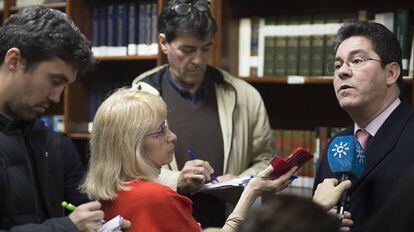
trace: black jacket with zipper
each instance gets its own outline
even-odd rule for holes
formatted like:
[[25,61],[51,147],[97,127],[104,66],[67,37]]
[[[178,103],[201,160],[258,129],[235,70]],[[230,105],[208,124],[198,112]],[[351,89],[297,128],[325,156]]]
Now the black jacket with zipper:
[[19,231],[78,231],[76,227],[69,219],[60,205],[63,200],[76,204],[88,202],[86,196],[79,193],[78,188],[84,172],[79,156],[71,140],[63,134],[55,132],[44,126],[43,122],[37,119],[32,122],[13,121],[0,115],[0,230]]

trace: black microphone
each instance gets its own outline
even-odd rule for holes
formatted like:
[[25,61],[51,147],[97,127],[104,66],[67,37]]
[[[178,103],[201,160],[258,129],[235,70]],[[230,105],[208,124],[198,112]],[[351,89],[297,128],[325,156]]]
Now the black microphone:
[[[351,176],[360,177],[363,173],[365,169],[366,162],[365,153],[357,139],[353,136],[339,136],[334,139],[330,144],[328,148],[328,155],[327,153],[329,167],[333,173],[339,175],[339,183],[340,183],[351,178]],[[346,190],[342,195],[338,204],[337,213],[338,218],[342,221],[344,213],[346,202],[348,195]]]

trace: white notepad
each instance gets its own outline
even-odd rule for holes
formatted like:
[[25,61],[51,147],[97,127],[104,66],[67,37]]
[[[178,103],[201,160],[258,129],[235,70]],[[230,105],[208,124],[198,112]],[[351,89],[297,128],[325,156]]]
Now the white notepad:
[[103,224],[101,228],[97,230],[99,231],[97,232],[121,232],[121,225],[120,225],[122,218],[123,220],[122,216],[118,215],[109,221]]
[[200,192],[206,192],[214,190],[221,189],[236,187],[241,186],[246,186],[248,182],[252,179],[252,176],[245,176],[247,177],[243,177],[232,179],[230,180],[217,183],[208,183],[193,193]]

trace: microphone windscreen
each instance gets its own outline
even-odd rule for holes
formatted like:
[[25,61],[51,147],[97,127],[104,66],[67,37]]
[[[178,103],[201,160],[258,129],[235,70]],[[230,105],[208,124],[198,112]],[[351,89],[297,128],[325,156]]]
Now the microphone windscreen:
[[338,136],[331,142],[328,148],[327,154],[328,158],[328,163],[332,172],[335,173],[346,173],[351,174],[359,178],[363,173],[365,169],[366,164],[365,153],[357,139],[353,136]]

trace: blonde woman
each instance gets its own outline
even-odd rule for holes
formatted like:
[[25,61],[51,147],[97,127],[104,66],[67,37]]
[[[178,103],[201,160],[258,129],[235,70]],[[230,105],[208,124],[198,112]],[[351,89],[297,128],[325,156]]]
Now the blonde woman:
[[[94,120],[90,143],[90,149],[91,153],[89,167],[82,189],[92,199],[101,201],[105,215],[105,221],[120,214],[132,222],[132,228],[128,231],[201,231],[201,228],[192,216],[192,202],[186,197],[181,195],[169,188],[157,183],[157,178],[160,172],[161,167],[171,162],[173,158],[174,144],[177,139],[176,135],[169,129],[166,122],[167,114],[167,106],[160,97],[145,92],[128,89],[120,89],[103,102],[97,112]],[[228,219],[223,229],[225,231],[235,231],[256,198],[266,192],[276,192],[286,187],[290,182],[290,178],[297,169],[294,168],[276,180],[264,180],[260,178],[253,178],[247,186],[240,199],[234,211]],[[272,170],[270,166],[259,175],[267,176]]]

